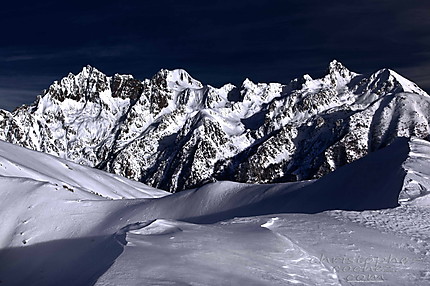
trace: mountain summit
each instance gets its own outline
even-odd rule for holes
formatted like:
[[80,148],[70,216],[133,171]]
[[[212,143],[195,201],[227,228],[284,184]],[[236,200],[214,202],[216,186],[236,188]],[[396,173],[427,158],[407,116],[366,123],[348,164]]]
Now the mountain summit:
[[263,183],[302,180],[320,177],[371,152],[384,147],[398,137],[415,137],[429,139],[430,96],[412,82],[392,70],[382,69],[370,75],[363,75],[350,71],[338,61],[331,61],[325,76],[314,80],[308,75],[293,80],[287,84],[273,83],[255,83],[247,78],[239,88],[229,83],[217,89],[193,79],[185,70],[160,70],[153,78],[140,81],[129,75],[108,76],[89,65],[76,75],[71,74],[52,84],[32,105],[20,107],[12,112],[0,110],[0,139],[35,150],[47,153],[143,182],[151,186],[174,192],[198,186],[216,180],[228,180],[251,183]]

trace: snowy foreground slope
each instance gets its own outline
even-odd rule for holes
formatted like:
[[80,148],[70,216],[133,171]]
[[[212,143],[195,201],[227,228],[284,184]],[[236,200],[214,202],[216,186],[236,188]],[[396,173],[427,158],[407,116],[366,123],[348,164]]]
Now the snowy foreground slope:
[[[169,195],[165,193],[100,171],[87,168],[37,152],[0,142],[0,276],[1,285],[311,285],[364,285],[426,285],[430,284],[430,201],[427,193],[430,188],[427,178],[430,168],[430,144],[422,140],[401,138],[390,145],[317,180],[281,184],[253,185],[229,182],[217,182],[195,189]],[[91,178],[101,183],[111,180],[98,188]],[[134,189],[125,194],[126,185]],[[403,204],[398,207],[399,193]],[[121,200],[111,200],[120,197],[128,197]],[[97,192],[107,198],[93,194]]]
[[146,198],[161,197],[170,194],[164,191],[155,189],[120,176],[111,174],[55,157],[50,155],[46,155],[36,152],[2,141],[0,141],[0,175],[8,177],[20,177],[53,184],[58,189],[67,190],[71,192],[78,191],[83,198],[96,199],[102,197],[114,199],[133,198]]

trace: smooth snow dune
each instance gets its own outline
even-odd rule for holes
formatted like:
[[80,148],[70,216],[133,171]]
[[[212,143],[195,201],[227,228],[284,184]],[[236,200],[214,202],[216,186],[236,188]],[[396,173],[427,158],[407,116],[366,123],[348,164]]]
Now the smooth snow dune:
[[80,165],[72,162],[49,155],[17,146],[0,140],[0,175],[10,177],[20,177],[33,179],[39,181],[47,182],[71,189],[78,188],[98,196],[93,196],[95,199],[100,196],[113,199],[132,198],[148,198],[161,197],[170,194],[170,193],[150,187],[123,177]]
[[328,268],[322,263],[316,262],[318,258],[312,255],[286,237],[261,226],[263,219],[254,218],[247,220],[236,220],[210,225],[200,225],[171,220],[158,219],[150,223],[139,226],[135,225],[133,229],[126,232],[124,242],[125,246],[124,251],[115,261],[111,268],[102,276],[98,280],[96,285],[112,286],[131,285],[251,285],[341,285],[334,270]]

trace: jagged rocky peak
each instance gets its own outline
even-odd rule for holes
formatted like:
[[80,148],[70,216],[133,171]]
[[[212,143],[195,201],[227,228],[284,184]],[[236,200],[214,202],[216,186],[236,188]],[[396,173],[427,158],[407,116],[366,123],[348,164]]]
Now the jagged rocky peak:
[[330,62],[327,72],[327,74],[324,78],[324,80],[326,80],[330,82],[334,87],[344,86],[349,83],[352,79],[358,75],[357,73],[351,71],[343,65],[343,64],[336,60],[334,60]]
[[150,103],[150,109],[151,113],[157,114],[162,110],[170,105],[174,109],[182,106],[183,107],[189,105],[202,105],[203,95],[205,91],[208,87],[206,87],[200,82],[191,77],[184,69],[176,69],[172,70],[162,69],[148,82],[152,90],[148,96]]
[[151,92],[148,94],[150,102],[150,110],[152,114],[158,113],[164,108],[168,106],[169,102],[173,97],[173,96],[168,84],[167,78],[170,71],[165,69],[162,69],[151,78],[150,83]]
[[360,77],[360,81],[350,86],[351,90],[360,97],[360,96],[380,98],[382,96],[390,94],[395,94],[403,92],[415,93],[424,96],[428,96],[428,94],[411,81],[400,75],[396,72],[390,69],[384,68],[379,70],[371,75],[367,77],[363,76]]
[[174,90],[181,91],[187,88],[198,89],[203,88],[202,83],[196,80],[189,75],[189,73],[182,69],[166,70],[168,69],[162,69],[152,78],[152,82],[158,87],[165,89],[169,88]]
[[341,75],[342,77],[346,77],[352,75],[356,75],[356,73],[352,72],[347,68],[340,62],[336,60],[332,60],[329,64],[328,71],[329,74],[333,74],[337,73]]
[[106,75],[94,67],[87,65],[77,74],[69,73],[67,77],[65,77],[59,81],[55,81],[44,93],[41,97],[48,97],[55,102],[63,102],[67,99],[79,102],[93,102],[100,101],[100,93],[107,92],[110,96],[124,99],[129,98],[132,100],[137,100],[143,91],[143,83],[129,75],[123,75],[115,74],[112,78]]
[[170,71],[166,69],[162,69],[154,75],[151,79],[151,83],[156,87],[160,89],[167,89],[167,77]]
[[246,78],[243,82],[241,86],[241,88],[239,92],[239,97],[238,95],[237,101],[251,101],[254,97],[255,99],[255,94],[258,93],[258,88],[259,86],[248,78]]
[[256,87],[256,85],[253,81],[248,78],[245,78],[245,79],[242,84],[242,88],[248,89],[252,89]]
[[427,93],[425,92],[414,83],[402,76],[396,72],[390,69],[385,68],[375,73],[376,77],[380,82],[383,81],[391,83],[393,87],[394,85],[393,92],[401,92],[401,91],[405,92],[416,93],[422,95],[427,95]]
[[202,83],[196,80],[189,75],[185,70],[181,69],[176,69],[169,72],[167,77],[167,81],[171,88],[177,90],[182,90],[187,88],[194,89],[198,89],[203,88],[203,87]]
[[123,99],[129,98],[134,101],[138,99],[143,92],[144,86],[142,82],[138,80],[133,78],[133,76],[129,75],[123,75],[115,74],[111,81],[111,85],[112,97],[119,97]]
[[331,90],[335,91],[339,93],[348,89],[348,85],[356,78],[360,76],[360,74],[351,71],[347,68],[340,62],[336,60],[332,60],[334,61],[330,62],[325,74],[322,78],[312,78],[308,73],[302,76],[291,81],[288,86],[294,90],[306,90],[312,92],[320,91],[325,90]]
[[44,96],[48,96],[54,100],[62,102],[68,98],[77,101],[93,101],[99,93],[105,90],[109,87],[109,80],[107,76],[93,67],[88,65],[82,69],[83,70],[76,75],[71,73],[59,81],[55,81],[45,92]]

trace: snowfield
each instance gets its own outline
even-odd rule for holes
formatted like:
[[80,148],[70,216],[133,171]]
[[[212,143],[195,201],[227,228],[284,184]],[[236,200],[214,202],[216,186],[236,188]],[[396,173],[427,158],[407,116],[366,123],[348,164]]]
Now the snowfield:
[[52,184],[58,187],[57,189],[63,188],[72,192],[75,190],[80,193],[80,197],[85,198],[100,199],[101,197],[113,199],[136,198],[147,198],[160,197],[170,194],[167,192],[152,188],[143,184],[115,175],[84,166],[62,159],[49,155],[45,155],[38,152],[33,152],[24,148],[1,141],[0,142],[0,174],[4,177],[19,177]]
[[110,174],[0,141],[0,285],[430,285],[430,203],[428,175],[430,164],[430,143],[423,140],[400,138],[387,147],[372,153],[317,180],[278,184],[246,184],[230,182],[215,182],[199,188],[171,194]]

